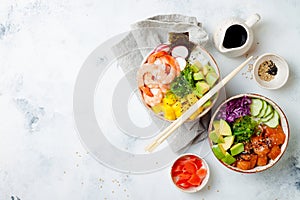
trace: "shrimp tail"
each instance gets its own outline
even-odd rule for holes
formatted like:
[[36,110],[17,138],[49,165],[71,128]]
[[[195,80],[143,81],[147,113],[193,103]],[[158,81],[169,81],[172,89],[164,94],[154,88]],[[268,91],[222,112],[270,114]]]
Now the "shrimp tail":
[[154,96],[149,87],[143,86],[139,88],[141,89],[140,90],[145,94],[150,97],[153,97]]

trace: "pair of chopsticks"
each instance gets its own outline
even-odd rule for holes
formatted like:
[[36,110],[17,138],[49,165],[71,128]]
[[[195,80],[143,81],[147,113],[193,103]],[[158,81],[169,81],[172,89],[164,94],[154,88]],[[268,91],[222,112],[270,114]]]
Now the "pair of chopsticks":
[[229,74],[210,90],[201,98],[185,112],[158,135],[156,139],[145,148],[146,151],[151,152],[156,148],[164,141],[181,125],[194,113],[196,112],[198,108],[204,104],[207,101],[217,92],[223,87],[224,87],[226,83],[234,77],[244,66],[248,64],[253,57],[254,56],[251,56],[239,66],[235,69]]

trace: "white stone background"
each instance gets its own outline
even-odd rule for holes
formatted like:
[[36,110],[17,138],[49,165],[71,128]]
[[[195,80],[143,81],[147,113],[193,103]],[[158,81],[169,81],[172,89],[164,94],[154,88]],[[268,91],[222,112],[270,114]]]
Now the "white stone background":
[[[299,135],[300,131],[298,112],[300,104],[300,56],[300,11],[299,2],[295,0],[281,0],[249,1],[229,0],[225,1],[209,0],[157,0],[153,1],[139,0],[113,0],[109,1],[99,0],[21,0],[1,0],[0,5],[0,200],[19,199],[140,199],[297,199],[300,195]],[[92,158],[83,147],[76,133],[72,112],[72,96],[76,77],[84,61],[93,50],[103,42],[115,35],[129,30],[130,23],[159,14],[178,13],[197,17],[203,24],[205,29],[210,35],[210,42],[207,47],[219,64],[222,75],[226,75],[245,58],[228,58],[216,51],[212,44],[211,36],[218,23],[229,17],[236,16],[245,18],[254,13],[259,13],[263,19],[254,27],[256,41],[251,54],[257,56],[266,52],[274,52],[284,57],[290,65],[290,78],[283,88],[273,91],[263,89],[257,86],[251,78],[251,73],[245,69],[226,86],[227,95],[231,96],[240,93],[253,92],[262,94],[271,98],[283,108],[289,120],[291,136],[288,148],[282,159],[271,169],[262,173],[251,175],[243,175],[229,171],[212,158],[209,163],[212,167],[212,175],[207,187],[197,194],[184,194],[171,185],[168,175],[168,169],[145,175],[128,175],[117,172],[105,167]]]

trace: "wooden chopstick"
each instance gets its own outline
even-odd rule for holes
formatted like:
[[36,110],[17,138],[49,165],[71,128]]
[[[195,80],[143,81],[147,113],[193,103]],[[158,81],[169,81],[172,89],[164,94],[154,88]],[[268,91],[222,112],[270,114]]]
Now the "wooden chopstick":
[[151,152],[157,147],[165,140],[181,125],[194,113],[196,112],[198,108],[204,104],[207,101],[217,92],[223,87],[224,87],[226,83],[234,77],[244,66],[248,64],[253,57],[253,56],[249,57],[249,58],[236,68],[229,74],[210,90],[201,98],[185,112],[158,135],[156,139],[151,143],[145,147],[145,151]]

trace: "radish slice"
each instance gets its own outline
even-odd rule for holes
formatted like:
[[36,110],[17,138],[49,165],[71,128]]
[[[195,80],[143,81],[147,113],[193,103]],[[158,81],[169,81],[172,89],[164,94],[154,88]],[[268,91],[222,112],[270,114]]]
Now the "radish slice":
[[159,47],[158,45],[154,51],[157,52],[162,51],[169,52],[170,48],[169,45],[164,44],[160,44]]
[[172,56],[174,57],[178,57],[178,56],[180,57],[187,58],[187,57],[189,53],[188,49],[186,48],[188,47],[182,46],[175,46],[171,51]]
[[178,63],[180,67],[181,72],[185,67],[187,63],[185,59],[181,57],[177,57],[175,58]]

